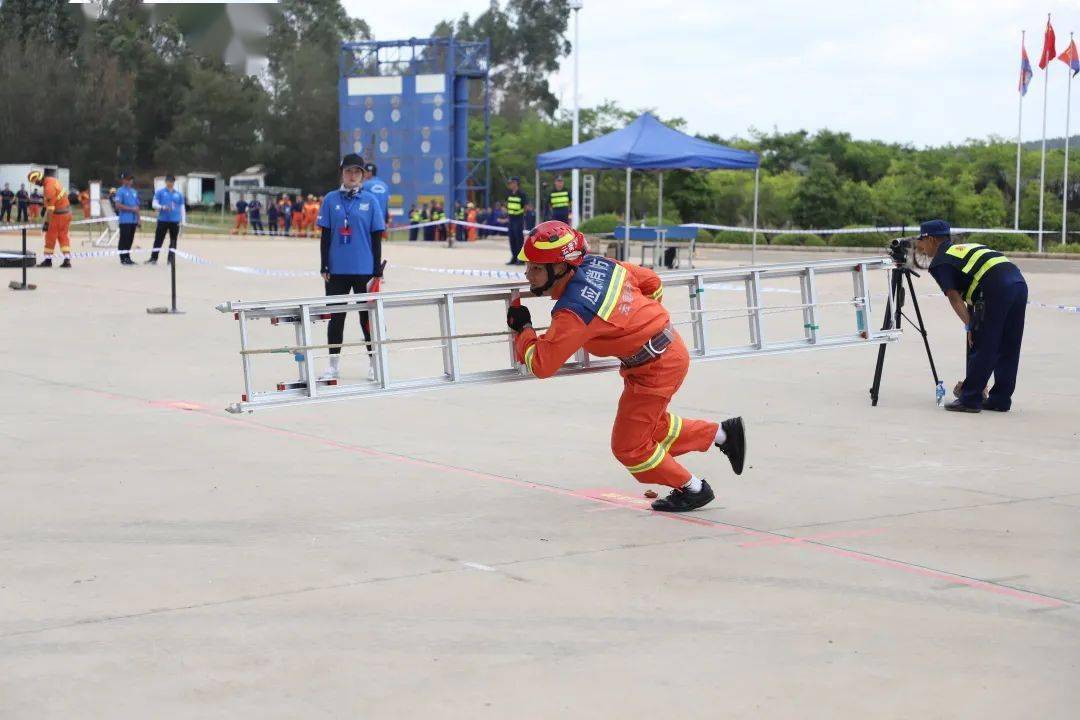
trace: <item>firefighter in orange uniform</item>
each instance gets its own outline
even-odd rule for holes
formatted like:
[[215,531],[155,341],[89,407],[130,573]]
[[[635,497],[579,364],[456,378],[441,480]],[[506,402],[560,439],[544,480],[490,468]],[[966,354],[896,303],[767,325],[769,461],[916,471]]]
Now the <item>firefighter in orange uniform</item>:
[[28,175],[28,181],[43,188],[44,200],[45,258],[37,267],[51,267],[54,249],[58,242],[64,259],[60,267],[71,268],[69,229],[71,221],[71,208],[67,193],[55,176],[46,176],[42,170],[33,170]]
[[534,295],[549,295],[556,300],[549,329],[539,337],[533,329],[528,308],[518,304],[508,309],[507,324],[516,334],[514,346],[517,357],[536,378],[548,378],[582,347],[592,355],[621,358],[624,388],[612,430],[611,448],[615,457],[639,482],[670,486],[670,494],[651,503],[654,511],[683,512],[700,508],[715,498],[709,483],[686,470],[674,457],[692,451],[704,452],[716,445],[728,458],[735,473],[742,474],[745,456],[745,434],[741,417],[720,422],[679,417],[667,407],[686,377],[690,356],[660,300],[664,291],[659,276],[651,270],[589,253],[585,236],[560,221],[547,221],[531,231],[517,259],[527,262],[526,278]]
[[304,206],[304,215],[305,237],[314,232],[317,218],[321,204],[319,200],[313,195],[309,194],[308,199]]

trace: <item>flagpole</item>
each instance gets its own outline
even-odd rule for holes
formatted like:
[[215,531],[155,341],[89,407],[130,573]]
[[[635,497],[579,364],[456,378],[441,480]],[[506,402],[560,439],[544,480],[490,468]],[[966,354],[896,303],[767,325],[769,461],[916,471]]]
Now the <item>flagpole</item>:
[[[1014,198],[1014,230],[1019,230],[1019,217],[1021,193],[1021,149],[1022,127],[1022,114],[1024,94],[1018,86],[1019,103],[1016,160],[1016,176]],[[1026,31],[1022,31],[1022,53],[1025,46],[1025,41]]]
[[[1073,76],[1070,72],[1067,77],[1068,86],[1067,93],[1066,123],[1065,130],[1065,148],[1064,163],[1063,186],[1063,207],[1061,237],[1062,246],[1066,244],[1067,217],[1069,178],[1069,135],[1071,104],[1071,85]],[[1072,44],[1073,33],[1070,32],[1070,48]]]
[[[1048,60],[1044,68],[1044,105],[1042,135],[1041,152],[1040,186],[1039,205],[1038,240],[1037,248],[1039,253],[1043,252],[1044,206],[1045,184],[1046,148],[1046,131],[1048,88],[1048,75],[1051,64]],[[1048,26],[1051,18],[1048,14]]]

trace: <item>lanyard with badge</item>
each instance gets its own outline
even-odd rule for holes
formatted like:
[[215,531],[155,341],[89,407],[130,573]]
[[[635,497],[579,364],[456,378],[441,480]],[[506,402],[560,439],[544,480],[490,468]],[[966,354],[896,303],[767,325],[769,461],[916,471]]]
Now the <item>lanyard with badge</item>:
[[356,194],[354,190],[349,193],[342,195],[342,203],[344,211],[344,219],[342,227],[339,230],[339,236],[342,244],[351,244],[352,230],[349,224],[349,216],[352,205],[351,201],[355,199]]

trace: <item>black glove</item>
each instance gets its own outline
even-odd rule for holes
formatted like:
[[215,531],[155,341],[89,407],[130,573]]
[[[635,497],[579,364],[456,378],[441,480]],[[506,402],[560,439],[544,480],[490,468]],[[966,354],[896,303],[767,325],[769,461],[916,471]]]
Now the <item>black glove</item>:
[[531,316],[528,308],[522,305],[510,306],[507,311],[507,326],[517,334],[524,330],[526,326],[531,326]]

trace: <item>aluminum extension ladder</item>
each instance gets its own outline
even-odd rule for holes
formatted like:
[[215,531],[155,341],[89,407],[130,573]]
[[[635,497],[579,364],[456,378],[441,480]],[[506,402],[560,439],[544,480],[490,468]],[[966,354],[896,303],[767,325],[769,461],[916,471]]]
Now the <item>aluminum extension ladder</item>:
[[[528,296],[528,285],[517,281],[490,285],[255,302],[231,301],[217,306],[219,311],[233,314],[239,325],[243,380],[243,400],[226,408],[235,413],[265,408],[421,391],[466,383],[486,383],[522,380],[531,377],[514,357],[512,336],[503,329],[505,312],[490,317],[494,332],[459,334],[458,311],[469,304],[495,301],[505,308],[521,296]],[[768,355],[827,348],[881,344],[899,340],[900,330],[873,330],[870,272],[896,267],[887,256],[717,269],[701,269],[663,273],[665,300],[675,297],[678,287],[688,291],[689,311],[671,311],[674,326],[690,326],[686,339],[693,361]],[[337,312],[353,312],[368,310],[373,341],[370,359],[376,379],[352,384],[318,381],[313,352],[330,347],[316,342],[314,328]],[[442,373],[435,376],[397,378],[390,367],[393,346],[434,340],[442,356]],[[388,331],[388,313],[405,308],[428,308],[438,315],[439,336],[392,338]],[[464,341],[480,337],[509,347],[503,369],[469,371],[461,357]],[[298,369],[297,380],[275,382],[273,390],[258,389],[254,371],[255,358],[291,353]],[[709,287],[731,289],[734,282],[744,287],[745,307],[729,317],[711,317],[703,296]],[[252,323],[255,319],[295,328],[295,345],[253,348],[249,339]],[[797,278],[801,303],[772,307],[763,304],[764,281]],[[709,323],[717,319],[735,319],[744,316],[747,322],[747,342],[725,345],[712,342]],[[802,312],[802,330],[797,337],[769,340],[767,316],[777,311]],[[829,303],[819,300],[818,281],[822,276],[848,273],[852,277],[852,299]],[[593,357],[582,349],[557,372],[560,376],[617,369],[618,359]],[[821,330],[821,313],[827,304],[850,306],[854,311],[850,328],[830,335]],[[365,347],[364,342],[345,342],[342,347]]]

